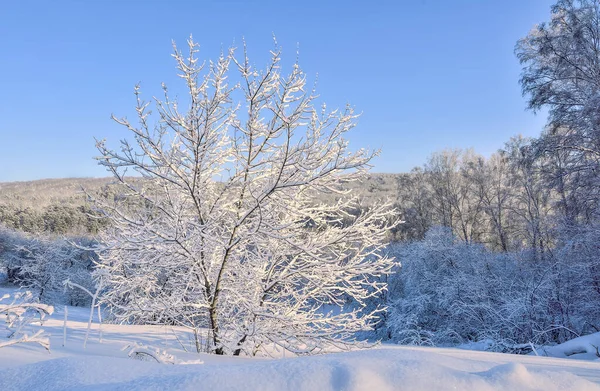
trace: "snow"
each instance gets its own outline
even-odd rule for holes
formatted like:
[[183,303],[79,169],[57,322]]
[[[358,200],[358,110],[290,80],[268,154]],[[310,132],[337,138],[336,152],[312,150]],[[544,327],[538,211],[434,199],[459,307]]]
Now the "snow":
[[591,360],[598,360],[600,353],[597,348],[600,347],[600,332],[599,332],[579,337],[554,346],[547,346],[536,350],[537,354],[550,357],[566,358],[566,357],[574,359]]
[[511,357],[488,353],[460,356],[455,349],[440,349],[388,347],[376,349],[311,357],[270,360],[205,357],[205,364],[178,365],[165,365],[97,354],[81,355],[67,355],[27,364],[5,365],[12,355],[22,356],[17,348],[2,353],[2,369],[0,373],[0,390],[29,390],[33,389],[56,390],[92,390],[111,389],[115,390],[190,389],[231,390],[391,390],[395,389],[428,390],[474,389],[479,390],[600,390],[599,386],[590,382],[599,380],[597,374],[600,367],[595,363],[526,357]]
[[[549,357],[522,356],[447,348],[410,347],[385,345],[370,349],[310,357],[291,357],[276,359],[225,357],[185,352],[182,347],[190,350],[192,344],[191,335],[183,329],[167,327],[102,324],[103,340],[99,342],[98,324],[93,325],[87,349],[82,348],[90,309],[70,307],[66,347],[62,346],[64,308],[57,307],[44,326],[51,338],[51,353],[46,352],[41,346],[24,344],[0,349],[0,390],[198,390],[395,390],[399,389],[416,390],[600,390],[600,362]],[[122,348],[136,345],[147,347],[151,351],[158,349],[176,357],[176,365],[137,360],[127,357],[130,350]],[[582,342],[571,341],[576,346]]]

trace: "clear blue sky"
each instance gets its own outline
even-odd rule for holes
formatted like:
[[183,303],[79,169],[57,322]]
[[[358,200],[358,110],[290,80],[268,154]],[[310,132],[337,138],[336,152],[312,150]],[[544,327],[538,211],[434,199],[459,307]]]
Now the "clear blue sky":
[[274,33],[283,49],[283,58],[293,61],[299,43],[301,65],[310,76],[319,75],[319,92],[330,108],[350,103],[364,113],[349,140],[354,147],[382,148],[382,155],[375,162],[374,172],[402,172],[423,164],[432,152],[445,148],[473,148],[484,155],[491,154],[513,135],[538,136],[546,117],[526,111],[518,83],[520,67],[513,53],[515,42],[537,23],[549,19],[551,1],[537,0],[291,1],[156,1],[148,0],[46,1],[8,0],[0,2],[0,182],[56,177],[107,176],[92,158],[97,154],[93,137],[108,139],[112,144],[129,134],[110,120],[110,114],[131,115],[133,104],[132,86],[139,81],[148,97],[160,93],[160,82],[173,83],[175,72],[170,54],[172,39],[183,46],[190,33],[201,45],[201,57],[214,58],[220,50],[245,37],[256,65],[265,64]]

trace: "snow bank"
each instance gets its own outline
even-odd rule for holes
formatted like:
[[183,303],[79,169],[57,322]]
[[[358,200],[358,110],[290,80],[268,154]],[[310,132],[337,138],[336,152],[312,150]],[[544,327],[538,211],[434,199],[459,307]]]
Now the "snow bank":
[[[347,390],[482,390],[600,390],[599,386],[584,378],[585,372],[578,375],[568,372],[574,368],[543,367],[543,358],[529,358],[539,360],[537,367],[518,363],[498,363],[502,357],[508,360],[516,356],[496,355],[489,353],[473,354],[459,357],[454,349],[426,349],[389,347],[369,350],[314,357],[291,358],[276,360],[258,360],[222,358],[204,355],[205,364],[187,365],[165,365],[122,358],[96,356],[68,357],[57,358],[0,370],[0,390],[159,390],[163,389],[184,390]],[[600,365],[594,365],[589,371],[591,376],[600,370]],[[557,360],[547,359],[547,363],[556,364]]]
[[571,358],[589,360],[599,360],[600,336],[600,332],[576,338],[555,346],[547,346],[537,350],[538,354],[550,357],[567,358]]
[[[70,316],[66,347],[62,346],[63,309],[59,308],[43,326],[51,338],[51,353],[36,345],[17,345],[0,349],[0,390],[229,390],[428,390],[541,390],[545,391],[562,390],[600,390],[600,362],[593,362],[546,357],[522,356],[455,349],[394,346],[384,346],[372,349],[312,357],[296,357],[280,359],[266,359],[221,357],[187,352],[192,346],[192,338],[183,329],[146,326],[102,325],[103,339],[99,342],[98,326],[94,325],[86,349],[82,347],[87,327],[87,309],[70,307],[68,312]],[[159,350],[173,356],[175,365],[131,359],[122,347],[130,345]],[[596,341],[590,337],[588,344]]]

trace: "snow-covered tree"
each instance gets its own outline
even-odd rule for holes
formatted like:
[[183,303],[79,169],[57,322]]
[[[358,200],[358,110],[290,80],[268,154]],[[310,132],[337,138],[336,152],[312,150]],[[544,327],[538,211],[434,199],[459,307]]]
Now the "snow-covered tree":
[[[350,343],[354,332],[368,328],[378,309],[365,311],[365,300],[386,288],[381,276],[389,272],[393,262],[381,252],[388,229],[397,223],[388,204],[376,205],[353,216],[358,200],[343,190],[343,183],[362,180],[375,153],[362,149],[352,152],[344,135],[354,127],[356,115],[351,107],[330,111],[321,103],[296,62],[287,76],[281,72],[280,49],[276,46],[265,69],[254,68],[245,50],[240,58],[233,48],[215,60],[202,65],[197,58],[198,46],[190,39],[188,56],[175,49],[174,56],[180,76],[187,88],[187,101],[173,99],[164,85],[164,97],[153,101],[159,118],[153,123],[148,106],[136,88],[138,123],[114,118],[134,135],[135,144],[124,140],[116,151],[99,141],[100,163],[110,170],[124,191],[112,204],[99,200],[99,209],[112,221],[101,237],[106,248],[101,255],[101,267],[106,275],[107,292],[102,298],[119,320],[179,324],[200,333],[200,328],[207,327],[215,354],[258,354],[274,344],[301,354],[316,353],[330,346]],[[333,194],[335,202],[321,203],[318,197],[324,193]],[[132,169],[139,177],[125,176],[126,169]]]
[[36,293],[40,301],[45,303],[77,305],[88,305],[90,301],[89,297],[84,293],[79,291],[68,291],[64,289],[64,280],[68,280],[84,285],[89,289],[93,289],[94,283],[92,276],[92,270],[95,254],[81,246],[91,247],[94,242],[86,238],[70,238],[70,240],[48,237],[30,237],[22,236],[19,244],[15,244],[10,263],[18,271],[14,272],[13,282]]
[[598,192],[600,148],[600,0],[559,0],[552,8],[551,19],[546,23],[539,24],[525,37],[518,42],[516,52],[523,66],[521,82],[523,93],[528,97],[529,108],[536,110],[544,108],[549,110],[548,127],[539,139],[534,143],[537,155],[547,160],[546,171],[547,186],[556,192],[558,200],[555,204],[564,224],[575,225],[597,217],[597,205],[600,200]]
[[600,117],[598,107],[600,100],[600,56],[600,0],[559,0],[552,8],[551,20],[547,23],[542,23],[533,28],[528,35],[517,43],[516,53],[523,66],[521,82],[523,92],[529,99],[528,106],[536,111],[544,107],[549,108],[549,124],[552,131],[568,128],[567,132],[561,136],[564,146],[595,155],[600,154]]
[[452,228],[456,235],[467,243],[478,241],[482,233],[482,217],[483,210],[481,197],[469,173],[481,158],[475,154],[473,150],[444,150],[431,156],[425,167],[425,172],[428,176],[431,194],[431,205],[435,215],[438,219],[437,224]]

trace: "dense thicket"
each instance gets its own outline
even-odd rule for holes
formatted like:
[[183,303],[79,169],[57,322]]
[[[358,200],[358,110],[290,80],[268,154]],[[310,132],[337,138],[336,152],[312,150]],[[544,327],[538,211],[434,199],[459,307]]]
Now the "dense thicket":
[[93,251],[85,249],[94,246],[94,241],[86,237],[76,237],[62,238],[38,235],[31,235],[5,228],[0,225],[0,281],[22,286],[35,292],[37,299],[44,303],[65,304],[80,306],[89,305],[91,299],[85,292],[75,289],[66,289],[64,282],[69,280],[93,291],[94,284],[92,273],[97,256]]
[[600,293],[598,289],[598,242],[600,231],[592,227],[576,233],[570,232],[562,245],[554,248],[553,256],[535,260],[532,250],[520,252],[493,252],[478,244],[469,244],[453,235],[447,227],[435,227],[427,232],[423,240],[407,243],[396,243],[389,249],[403,262],[401,271],[390,278],[387,300],[389,311],[385,330],[388,338],[399,343],[424,345],[457,344],[487,340],[491,349],[510,352],[531,350],[529,343],[538,344],[560,343],[578,336],[598,331],[600,327]]

